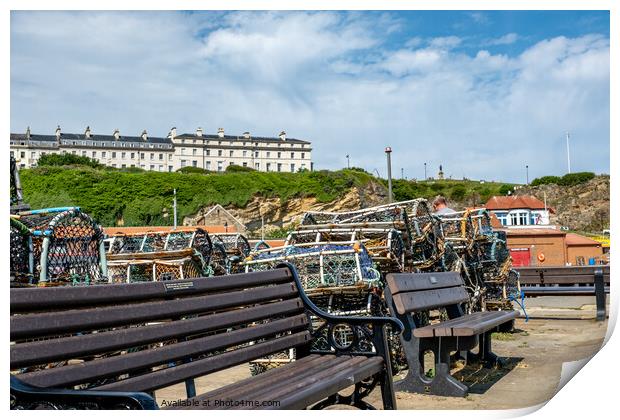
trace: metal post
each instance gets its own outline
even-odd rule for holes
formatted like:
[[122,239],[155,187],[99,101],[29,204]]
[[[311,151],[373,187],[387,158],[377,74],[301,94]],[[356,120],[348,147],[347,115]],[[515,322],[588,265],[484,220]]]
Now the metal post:
[[175,231],[177,227],[177,204],[176,193],[176,189],[174,189],[173,192],[174,197],[173,200],[173,210],[174,226]]
[[404,168],[401,168],[401,179],[404,179]]
[[424,178],[426,181],[427,177],[427,164],[425,161],[424,166]]
[[347,161],[347,169],[350,169],[350,155],[348,154],[346,155]]
[[527,164],[526,167],[526,185],[529,185],[529,168]]
[[605,288],[603,272],[602,268],[599,267],[594,270],[594,284],[596,301],[597,313],[596,317],[597,321],[604,321],[606,316],[606,303]]
[[392,186],[391,165],[391,154],[392,150],[389,146],[385,148],[385,152],[387,157],[387,164],[388,186],[388,202],[391,203],[393,202]]
[[569,139],[570,135],[568,131],[566,133],[567,157],[568,167],[568,172],[570,175],[571,171],[570,154],[570,152]]

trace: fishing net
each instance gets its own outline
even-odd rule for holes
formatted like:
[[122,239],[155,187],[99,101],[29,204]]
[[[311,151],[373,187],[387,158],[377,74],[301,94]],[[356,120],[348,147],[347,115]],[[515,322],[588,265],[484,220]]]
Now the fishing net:
[[32,283],[33,279],[33,274],[30,267],[30,246],[31,236],[28,227],[15,218],[10,218],[10,267],[11,287]]

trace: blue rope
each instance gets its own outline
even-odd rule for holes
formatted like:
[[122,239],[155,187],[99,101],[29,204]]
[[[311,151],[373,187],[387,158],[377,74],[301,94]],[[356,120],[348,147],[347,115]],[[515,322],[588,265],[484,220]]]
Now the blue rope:
[[525,303],[524,301],[525,295],[524,291],[520,291],[520,302],[516,296],[509,296],[509,301],[513,301],[517,303],[521,308],[522,309],[525,316],[525,322],[528,322],[529,318],[525,308]]

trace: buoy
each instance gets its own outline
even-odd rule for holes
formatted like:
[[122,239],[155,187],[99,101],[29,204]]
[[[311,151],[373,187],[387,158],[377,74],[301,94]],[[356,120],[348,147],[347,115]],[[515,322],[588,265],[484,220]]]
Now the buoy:
[[545,258],[545,256],[542,252],[538,254],[538,257],[537,257],[540,262],[544,262]]

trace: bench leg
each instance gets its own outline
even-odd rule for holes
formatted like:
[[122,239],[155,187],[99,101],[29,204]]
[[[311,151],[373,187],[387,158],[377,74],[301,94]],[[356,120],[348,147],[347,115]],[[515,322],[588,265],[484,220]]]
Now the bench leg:
[[[467,395],[468,390],[467,386],[450,375],[450,347],[446,346],[442,348],[440,344],[432,344],[428,343],[420,345],[420,340],[412,340],[412,350],[417,350],[415,357],[408,357],[409,367],[409,371],[404,379],[394,384],[396,390],[399,391],[446,396],[463,397]],[[423,373],[424,360],[423,362],[424,352],[428,350],[434,351],[435,359],[435,374],[433,378],[429,378]]]
[[494,353],[492,351],[491,342],[492,344],[491,330],[482,334],[481,334],[479,339],[480,341],[479,348],[478,359],[485,364],[486,367],[496,367],[501,366],[501,361],[499,357]]
[[[376,410],[376,408],[372,405],[363,400],[367,396],[372,392],[378,382],[384,379],[384,375],[380,374],[371,378],[370,382],[357,383],[352,394],[347,396],[344,396],[339,393],[334,394],[311,407],[312,410],[321,410],[332,405],[347,405],[355,407],[361,410]],[[381,389],[384,406],[384,409],[395,409],[395,401],[393,397],[393,390],[391,394],[392,396],[391,402],[389,396],[386,403],[386,392],[382,383]]]

